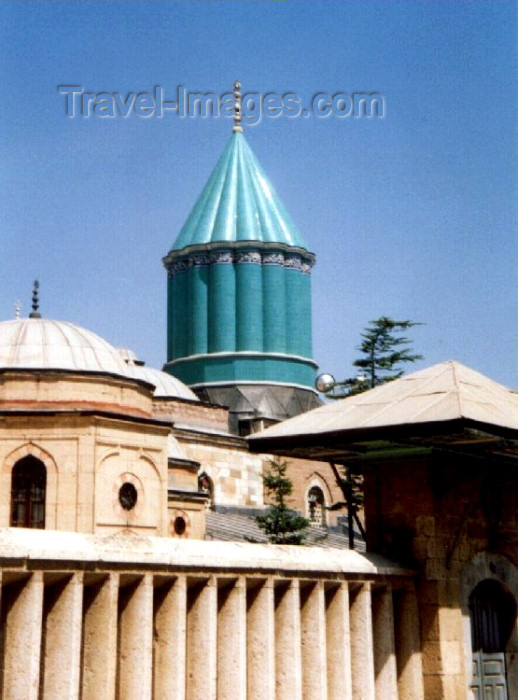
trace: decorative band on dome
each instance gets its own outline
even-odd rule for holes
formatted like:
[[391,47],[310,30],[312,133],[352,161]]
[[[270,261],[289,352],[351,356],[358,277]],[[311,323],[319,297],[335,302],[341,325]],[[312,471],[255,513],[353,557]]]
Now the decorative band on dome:
[[284,254],[281,252],[268,252],[264,254],[262,260],[263,264],[268,265],[273,265],[284,266]]
[[262,260],[261,252],[253,250],[247,251],[236,251],[234,256],[234,260],[237,264],[244,263],[248,263],[261,264]]
[[210,262],[207,253],[197,253],[190,255],[189,259],[189,267],[199,267],[208,266]]
[[168,278],[192,268],[223,264],[229,265],[236,264],[254,264],[270,266],[277,266],[290,269],[297,270],[304,274],[309,274],[314,261],[311,255],[305,256],[297,252],[287,252],[275,250],[223,248],[202,252],[193,252],[183,257],[179,257],[167,262]]
[[234,255],[234,251],[230,249],[223,250],[214,250],[209,253],[209,264],[233,264],[235,261]]

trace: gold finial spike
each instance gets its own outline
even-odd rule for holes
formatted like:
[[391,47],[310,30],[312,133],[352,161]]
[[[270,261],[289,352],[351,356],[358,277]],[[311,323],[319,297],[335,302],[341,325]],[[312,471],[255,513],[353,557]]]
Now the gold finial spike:
[[242,132],[243,130],[241,125],[242,117],[241,88],[240,81],[236,80],[233,87],[235,103],[234,104],[234,123],[233,132]]
[[34,283],[32,295],[32,310],[30,314],[29,313],[29,318],[41,318],[41,314],[39,312],[39,300],[38,296],[39,292],[39,284],[38,280],[35,280]]
[[21,305],[20,301],[18,300],[17,299],[14,303],[15,319],[20,319]]

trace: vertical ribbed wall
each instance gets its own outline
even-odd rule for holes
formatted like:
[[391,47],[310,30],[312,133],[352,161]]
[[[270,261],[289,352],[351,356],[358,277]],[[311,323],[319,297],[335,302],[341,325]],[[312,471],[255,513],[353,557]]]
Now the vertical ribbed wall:
[[263,289],[261,264],[240,263],[235,266],[236,272],[236,344],[235,351],[263,351],[264,347],[263,334]]
[[406,615],[406,609],[416,605],[415,591],[411,585],[404,590],[406,608],[394,616],[394,601],[400,594],[394,593],[386,575],[371,581],[343,580],[343,570],[328,578],[308,570],[307,580],[282,571],[268,577],[249,570],[238,574],[193,571],[171,572],[170,567],[162,571],[121,570],[120,565],[102,573],[84,573],[80,571],[20,572],[4,577],[1,594],[2,628],[0,651],[1,698],[12,700],[79,698],[86,700],[173,698],[180,700],[411,700],[423,700],[423,690],[418,615]]
[[311,301],[310,269],[313,259],[309,253],[307,257],[298,252],[289,252],[276,249],[237,245],[208,250],[195,249],[175,256],[166,263],[169,271],[168,288],[168,370],[188,384],[248,382],[281,383],[313,388],[315,364],[312,360]]
[[263,350],[266,352],[278,352],[282,353],[286,352],[286,296],[285,273],[284,268],[276,265],[264,265],[262,270],[263,276],[263,314],[264,342]]
[[[208,281],[209,288],[208,295],[208,353],[235,351],[236,346],[236,320],[235,305],[236,283],[235,266],[231,264],[217,263],[210,266]],[[191,316],[195,309],[190,308]]]
[[311,333],[311,291],[309,274],[279,265],[248,263],[219,262],[208,265],[192,266],[170,273],[168,281],[168,361],[206,353],[246,351],[290,354],[310,358],[312,350]]
[[189,356],[189,334],[188,330],[190,322],[189,293],[189,280],[188,271],[186,270],[169,276],[168,281],[168,358]]
[[302,274],[299,270],[285,269],[286,307],[286,353],[310,358],[312,354],[312,333],[311,300],[310,278],[309,274]]
[[203,354],[208,352],[208,315],[209,294],[208,290],[209,280],[209,268],[205,266],[194,266],[189,271],[189,297],[185,307],[188,309],[188,325],[184,328],[184,332],[188,333],[190,338],[189,347],[189,355]]

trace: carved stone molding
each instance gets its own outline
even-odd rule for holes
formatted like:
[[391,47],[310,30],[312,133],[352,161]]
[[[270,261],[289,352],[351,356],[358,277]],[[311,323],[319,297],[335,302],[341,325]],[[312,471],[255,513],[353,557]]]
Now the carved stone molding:
[[239,249],[226,248],[204,252],[196,252],[169,262],[167,266],[169,278],[194,267],[209,266],[216,264],[255,264],[282,267],[297,270],[304,274],[308,274],[312,266],[312,259],[303,257],[300,253],[290,253],[277,250]]

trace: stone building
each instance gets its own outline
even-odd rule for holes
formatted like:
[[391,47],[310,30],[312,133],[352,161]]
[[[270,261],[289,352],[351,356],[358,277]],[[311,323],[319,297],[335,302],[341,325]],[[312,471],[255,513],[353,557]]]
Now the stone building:
[[[311,353],[309,271],[314,259],[244,140],[237,111],[235,129],[227,148],[165,261],[169,276],[167,372],[147,367],[129,350],[117,350],[89,331],[69,323],[41,318],[36,297],[30,318],[0,321],[0,696],[6,700],[476,700],[518,700],[518,484],[517,475],[518,399],[515,393],[456,363],[447,363],[317,409]],[[316,532],[335,524],[336,515],[324,507],[342,499],[329,463],[360,466],[364,474],[367,553],[329,547],[295,547],[203,540],[211,526],[224,539],[232,538],[235,519],[264,508],[261,475],[271,454],[289,457],[295,490],[292,505],[311,518]]]
[[[3,347],[0,370],[4,375],[5,410],[12,412],[12,395],[20,408],[32,406],[25,420],[26,431],[15,432],[13,421],[4,423],[4,451],[14,450],[4,468],[5,480],[27,445],[49,444],[53,469],[48,465],[47,526],[84,532],[114,531],[126,520],[152,534],[201,539],[206,534],[206,510],[251,518],[264,508],[262,476],[268,456],[250,454],[244,435],[319,404],[313,382],[316,365],[311,356],[311,316],[310,269],[315,259],[245,141],[237,114],[233,134],[222,156],[164,262],[168,270],[168,352],[163,372],[146,366],[129,350],[118,351],[84,328],[39,317],[37,294],[31,318],[0,323],[0,342]],[[342,498],[331,470],[303,459],[290,466],[295,487],[291,505],[309,517],[317,530],[337,526],[337,515],[325,509]],[[138,506],[128,516],[117,499],[118,488],[136,488]],[[99,415],[108,416],[102,441],[98,443]],[[9,524],[9,504],[4,502],[4,524]],[[123,475],[132,473],[135,482],[127,486]],[[73,433],[81,416],[81,438]],[[45,415],[36,431],[35,414]],[[73,455],[77,440],[83,450]],[[53,516],[58,503],[65,509]]]
[[[9,368],[2,348],[2,521],[0,529],[0,691],[2,698],[165,699],[373,700],[517,698],[517,645],[516,602],[518,598],[516,439],[518,428],[518,396],[463,366],[447,363],[294,418],[248,438],[258,460],[266,449],[295,458],[361,463],[365,476],[365,505],[368,552],[197,540],[185,536],[181,520],[195,504],[204,514],[203,499],[193,503],[195,470],[169,422],[152,416],[153,402],[172,412],[172,397],[153,397],[153,387],[97,337],[66,324],[32,319],[0,323],[0,338],[9,330],[15,334],[18,360],[23,366],[49,345],[35,339],[68,333],[59,355],[61,368],[52,367],[52,353],[47,353],[48,367],[17,368],[12,345]],[[172,472],[176,472],[165,497],[149,501]],[[71,356],[80,366],[89,357],[89,372],[65,365]],[[175,410],[184,402],[193,412],[198,401],[181,397]],[[199,422],[210,408],[200,403]]]
[[[270,450],[289,457],[302,456],[360,466],[364,476],[367,550],[388,556],[416,572],[416,613],[419,619],[424,698],[518,698],[518,628],[517,617],[518,589],[518,394],[457,363],[447,362],[297,417],[249,438],[253,450]],[[393,602],[396,616],[398,603],[396,591]]]
[[[4,417],[0,426],[0,459],[3,466],[3,493],[10,493],[12,471],[23,457],[44,466],[46,473],[46,528],[84,532],[111,532],[126,526],[155,535],[172,535],[199,539],[204,537],[206,509],[253,514],[264,508],[262,473],[269,456],[251,454],[244,439],[228,431],[228,409],[201,401],[188,387],[172,375],[146,366],[127,350],[117,350],[93,333],[71,323],[39,318],[0,321],[0,414]],[[291,465],[296,490],[292,505],[310,516],[310,496],[317,488],[325,505],[337,501],[341,495],[327,472],[311,461],[298,460]],[[116,493],[128,481],[136,490],[138,507],[131,511],[122,509]],[[0,502],[0,524],[10,525],[10,500]],[[336,522],[328,517],[328,525]]]

